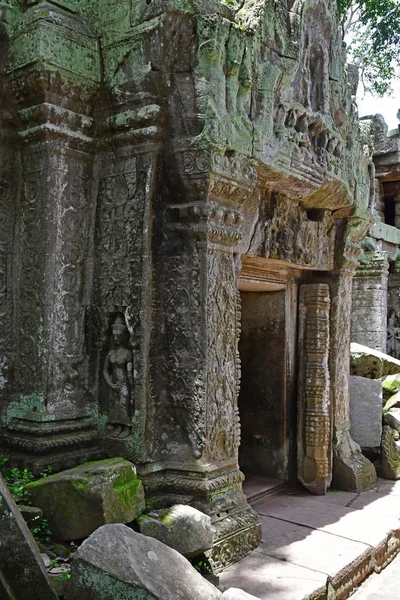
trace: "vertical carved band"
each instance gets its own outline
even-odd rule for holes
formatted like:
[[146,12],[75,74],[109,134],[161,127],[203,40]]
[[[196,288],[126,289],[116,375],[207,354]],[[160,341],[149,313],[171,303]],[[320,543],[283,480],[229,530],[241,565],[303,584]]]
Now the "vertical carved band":
[[310,284],[301,286],[300,295],[299,367],[298,446],[298,475],[301,482],[312,492],[316,494],[324,494],[329,486],[331,474],[331,444],[330,403],[329,398],[330,386],[328,362],[329,354],[329,320],[330,302],[329,287],[325,284]]

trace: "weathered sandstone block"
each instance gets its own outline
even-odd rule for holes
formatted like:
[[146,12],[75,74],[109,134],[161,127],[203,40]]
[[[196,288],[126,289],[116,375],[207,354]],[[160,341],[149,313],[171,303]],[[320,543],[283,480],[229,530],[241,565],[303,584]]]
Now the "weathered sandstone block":
[[221,592],[202,577],[182,555],[157,540],[140,534],[121,524],[102,526],[95,532],[80,546],[73,559],[71,584],[67,596],[67,600],[98,600],[100,589],[102,600],[114,600],[118,598],[139,598],[145,600],[216,600],[221,598]]
[[365,346],[351,342],[351,375],[373,379],[379,379],[386,376],[400,373],[400,361],[386,354]]
[[156,539],[179,552],[188,558],[196,556],[211,548],[213,544],[213,531],[210,517],[194,508],[187,505],[176,505],[170,508],[160,511],[159,517],[155,518],[144,516],[140,519],[140,532],[145,535],[150,536]]
[[85,464],[36,481],[26,486],[33,500],[43,511],[55,538],[66,541],[85,538],[102,525],[109,523],[127,523],[138,517],[144,509],[144,495],[142,483],[137,477],[135,468],[133,464],[121,458],[115,458]]

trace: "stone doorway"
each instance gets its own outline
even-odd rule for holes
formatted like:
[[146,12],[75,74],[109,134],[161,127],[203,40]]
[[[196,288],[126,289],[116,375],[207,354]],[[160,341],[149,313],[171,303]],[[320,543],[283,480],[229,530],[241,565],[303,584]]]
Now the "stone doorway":
[[289,424],[291,407],[288,406],[286,388],[285,299],[285,290],[267,292],[241,292],[242,318],[242,326],[239,347],[241,362],[241,384],[239,396],[239,408],[241,423],[241,444],[239,452],[239,460],[242,471],[247,475],[261,475],[286,481],[289,477],[289,464],[294,458],[289,456]]
[[[287,280],[287,273],[284,281],[255,281],[243,277],[240,284],[241,306],[241,334],[239,342],[239,351],[241,362],[241,382],[239,396],[239,409],[241,424],[241,445],[239,451],[239,461],[240,467],[246,478],[244,486],[246,495],[258,494],[273,489],[296,478],[296,389],[297,307],[298,285],[294,279]],[[284,276],[282,266],[280,276]]]

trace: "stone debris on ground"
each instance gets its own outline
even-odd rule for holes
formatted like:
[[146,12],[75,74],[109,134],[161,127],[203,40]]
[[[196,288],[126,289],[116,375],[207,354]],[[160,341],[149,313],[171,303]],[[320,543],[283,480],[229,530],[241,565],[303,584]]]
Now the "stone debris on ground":
[[182,555],[155,539],[135,532],[130,528],[121,524],[103,525],[83,542],[72,558],[71,580],[68,589],[67,600],[98,600],[100,592],[102,600],[114,600],[119,597],[139,597],[143,600],[177,600],[220,600],[221,592],[202,577]]
[[138,520],[141,533],[152,537],[156,539],[177,551],[187,558],[191,558],[200,555],[205,551],[212,548],[213,542],[213,530],[210,517],[198,510],[188,505],[175,505],[170,508],[165,509],[145,515],[141,516]]

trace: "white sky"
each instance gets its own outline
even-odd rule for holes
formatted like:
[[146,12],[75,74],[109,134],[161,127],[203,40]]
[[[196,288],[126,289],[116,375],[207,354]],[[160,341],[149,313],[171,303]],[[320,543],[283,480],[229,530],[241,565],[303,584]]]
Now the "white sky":
[[400,83],[398,80],[393,83],[393,91],[392,95],[381,98],[365,94],[362,89],[362,85],[360,83],[357,99],[360,117],[373,114],[381,114],[384,118],[389,128],[388,130],[397,128],[399,121],[396,116],[397,113],[400,108]]

